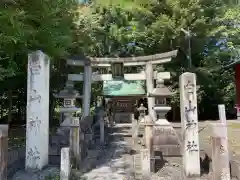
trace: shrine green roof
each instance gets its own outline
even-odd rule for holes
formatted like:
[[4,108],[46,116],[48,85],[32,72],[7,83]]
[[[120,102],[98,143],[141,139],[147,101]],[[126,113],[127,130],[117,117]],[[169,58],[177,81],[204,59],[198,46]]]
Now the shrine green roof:
[[138,81],[140,80],[134,81],[117,80],[114,80],[110,81],[104,81],[103,84],[103,95],[106,96],[127,96],[140,95],[144,95],[146,94],[145,89],[145,82],[143,81]]

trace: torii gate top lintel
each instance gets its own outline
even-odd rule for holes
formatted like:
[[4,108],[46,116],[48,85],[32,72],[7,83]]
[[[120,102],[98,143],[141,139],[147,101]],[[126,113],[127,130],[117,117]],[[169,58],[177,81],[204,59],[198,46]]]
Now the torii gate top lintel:
[[92,57],[84,56],[79,59],[74,58],[66,60],[68,65],[77,66],[91,65],[94,66],[111,66],[112,63],[123,63],[125,67],[126,66],[129,66],[144,65],[151,60],[152,64],[159,64],[171,61],[171,58],[177,56],[177,50],[173,50],[168,52],[151,55],[146,56],[132,57],[128,57],[106,58],[104,57],[100,58],[96,57]]

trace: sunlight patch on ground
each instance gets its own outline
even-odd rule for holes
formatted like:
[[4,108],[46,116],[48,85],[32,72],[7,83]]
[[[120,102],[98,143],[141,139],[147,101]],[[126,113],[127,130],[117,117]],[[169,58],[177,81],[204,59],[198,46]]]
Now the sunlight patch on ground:
[[240,129],[240,123],[236,123],[230,122],[229,124],[228,122],[228,127],[231,128],[236,129]]

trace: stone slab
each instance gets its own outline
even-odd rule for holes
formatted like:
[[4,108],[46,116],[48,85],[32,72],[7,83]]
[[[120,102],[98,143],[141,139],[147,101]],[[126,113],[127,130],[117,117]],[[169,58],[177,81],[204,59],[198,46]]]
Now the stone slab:
[[172,126],[168,121],[163,119],[164,120],[158,120],[155,124],[153,132],[153,149],[157,151],[161,151],[164,157],[165,156],[181,156],[181,143],[178,135]]

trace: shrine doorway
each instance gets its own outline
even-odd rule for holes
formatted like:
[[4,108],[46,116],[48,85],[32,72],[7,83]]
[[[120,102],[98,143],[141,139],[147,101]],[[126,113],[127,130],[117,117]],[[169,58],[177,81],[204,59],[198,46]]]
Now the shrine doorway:
[[131,123],[132,121],[132,114],[134,114],[136,108],[136,104],[138,104],[139,100],[143,97],[135,96],[122,96],[120,97],[112,97],[111,99],[112,103],[112,107],[114,119],[116,123]]

